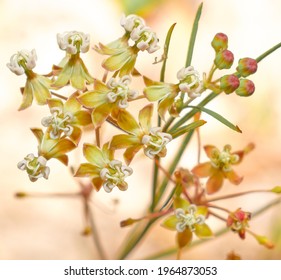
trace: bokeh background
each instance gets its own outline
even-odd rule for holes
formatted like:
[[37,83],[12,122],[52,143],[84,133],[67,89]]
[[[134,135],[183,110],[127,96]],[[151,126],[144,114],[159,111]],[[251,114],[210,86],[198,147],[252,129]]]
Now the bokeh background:
[[[64,54],[57,46],[55,34],[67,31],[76,30],[91,34],[91,46],[100,42],[107,43],[121,36],[122,32],[119,21],[122,14],[136,13],[144,17],[149,25],[156,31],[162,46],[168,29],[173,23],[177,23],[172,37],[166,74],[166,81],[176,82],[176,73],[184,64],[192,24],[197,8],[201,1],[193,0],[132,0],[81,0],[39,1],[23,0],[0,0],[0,93],[1,97],[0,108],[1,141],[0,150],[0,259],[98,259],[97,252],[90,236],[86,237],[81,235],[84,225],[83,207],[82,200],[78,198],[47,197],[19,199],[14,199],[14,193],[18,191],[43,194],[52,193],[71,193],[79,191],[79,185],[70,175],[69,170],[56,161],[50,161],[51,172],[49,180],[39,180],[32,184],[25,173],[17,169],[16,165],[27,153],[36,153],[36,140],[28,128],[40,126],[41,118],[48,115],[48,108],[34,106],[22,112],[17,112],[21,99],[19,89],[25,82],[24,76],[17,76],[10,72],[6,65],[12,54],[22,49],[36,49],[38,57],[36,72],[41,73],[49,72],[53,64],[58,63]],[[221,194],[241,190],[270,188],[281,184],[281,159],[280,155],[281,123],[281,95],[280,74],[281,50],[278,50],[259,64],[259,70],[252,78],[256,86],[256,91],[251,98],[240,98],[235,95],[223,96],[209,104],[208,108],[215,110],[242,128],[243,134],[235,133],[213,119],[203,115],[208,122],[201,130],[202,144],[213,144],[220,148],[229,142],[236,151],[251,142],[256,143],[256,148],[237,169],[238,174],[244,175],[244,182],[238,187],[227,184]],[[210,42],[216,32],[225,32],[229,38],[229,49],[234,52],[236,63],[240,57],[256,57],[280,41],[281,19],[280,21],[281,2],[277,0],[214,0],[204,1],[204,5],[192,63],[201,73],[209,71],[214,57]],[[123,219],[142,216],[150,201],[151,169],[150,164],[142,155],[133,163],[134,173],[129,180],[129,188],[125,193],[115,190],[109,195],[102,190],[92,197],[92,209],[108,258],[113,259],[122,243],[126,241],[129,229],[120,229],[119,222]],[[244,259],[281,259],[281,205],[273,207],[253,220],[250,227],[256,232],[267,236],[277,244],[274,250],[268,250],[259,245],[249,235],[243,242],[231,232],[189,250],[182,257],[189,259],[225,259],[227,254],[233,250]],[[133,259],[139,259],[174,246],[174,234],[155,226],[138,248],[129,257]],[[220,203],[234,210],[239,207],[249,211],[254,211],[275,198],[274,194],[256,194]],[[152,65],[155,56],[161,57],[162,49],[153,55],[141,54],[137,67],[140,71],[153,79],[158,79],[161,65]],[[101,66],[102,57],[92,50],[83,56],[91,74],[100,79],[103,74]],[[181,166],[191,169],[196,163],[197,144],[194,140],[183,155]],[[78,151],[71,159],[75,168],[83,161],[80,144]],[[215,232],[224,226],[223,222],[211,220]],[[166,161],[168,163],[176,146],[171,146]],[[109,131],[105,128],[103,142]],[[140,80],[135,86],[141,86]],[[202,160],[207,158],[202,154]],[[136,114],[138,108],[134,108]]]

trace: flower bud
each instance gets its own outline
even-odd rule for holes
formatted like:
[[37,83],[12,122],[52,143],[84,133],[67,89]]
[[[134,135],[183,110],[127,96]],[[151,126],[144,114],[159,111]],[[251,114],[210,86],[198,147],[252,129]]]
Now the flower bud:
[[222,51],[217,53],[217,54],[214,61],[215,65],[220,69],[229,69],[232,65],[234,60],[234,56],[232,52],[228,50],[224,50]]
[[228,39],[227,35],[226,35],[223,33],[217,33],[214,37],[211,43],[212,46],[216,52],[220,52],[219,51],[227,49],[228,45]]
[[227,94],[229,94],[235,91],[239,86],[240,82],[238,77],[232,74],[233,75],[227,75],[223,76],[220,80],[220,89],[224,91]]
[[255,91],[255,87],[254,83],[250,80],[246,79],[241,79],[240,82],[240,84],[237,90],[235,91],[237,95],[247,97],[247,96],[251,96],[254,92]]
[[246,77],[250,75],[255,73],[257,71],[258,65],[256,60],[251,58],[242,58],[244,59],[240,59],[238,63],[238,67],[236,69],[242,77]]

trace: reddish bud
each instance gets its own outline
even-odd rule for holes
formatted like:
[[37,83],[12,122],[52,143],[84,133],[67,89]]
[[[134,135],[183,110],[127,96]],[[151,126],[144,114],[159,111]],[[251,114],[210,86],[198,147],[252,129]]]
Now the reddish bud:
[[232,65],[234,60],[234,56],[232,52],[228,50],[224,50],[222,51],[217,53],[217,54],[214,61],[215,65],[219,68],[217,69],[229,69]]
[[211,43],[212,46],[216,52],[220,52],[219,51],[227,49],[228,45],[228,39],[227,35],[226,35],[223,33],[217,33],[214,37]]
[[257,61],[251,58],[242,58],[244,59],[240,59],[238,63],[238,67],[236,69],[242,77],[246,77],[250,75],[255,73],[257,70],[258,66]]
[[220,80],[220,89],[224,91],[227,94],[229,94],[233,92],[239,87],[240,83],[239,78],[236,76],[232,74],[233,75],[227,75],[223,76]]
[[251,80],[245,79],[241,79],[240,82],[240,84],[237,90],[235,91],[237,95],[245,97],[250,96],[254,93],[255,89],[255,85],[254,84]]

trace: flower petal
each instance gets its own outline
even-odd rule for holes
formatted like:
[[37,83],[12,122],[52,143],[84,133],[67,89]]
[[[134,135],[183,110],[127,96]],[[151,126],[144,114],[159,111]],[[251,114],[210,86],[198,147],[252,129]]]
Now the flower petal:
[[80,110],[81,110],[81,104],[77,99],[78,96],[79,98],[79,94],[80,93],[76,92],[72,94],[67,100],[64,105],[65,109],[65,111],[73,113],[73,114]]
[[23,98],[22,102],[18,110],[20,111],[25,109],[31,106],[33,99],[33,92],[31,84],[29,80],[27,80],[22,94]]
[[232,169],[231,171],[225,172],[224,173],[224,174],[228,180],[232,183],[236,185],[238,185],[242,182],[243,178],[243,177],[238,176]]
[[74,176],[77,177],[91,177],[95,178],[100,176],[100,168],[96,166],[89,163],[84,163],[80,165]]
[[182,232],[177,232],[177,236],[176,237],[177,243],[180,249],[181,248],[182,248],[190,244],[192,240],[193,235],[189,228],[187,228]]
[[114,71],[118,70],[124,66],[130,59],[132,55],[131,50],[130,52],[128,48],[125,48],[119,53],[111,56],[105,60],[102,64],[102,65],[106,70],[110,71]]
[[89,125],[92,121],[91,120],[91,116],[90,112],[81,110],[81,111],[76,112],[74,115],[75,118],[74,119],[73,124],[77,124],[81,126]]
[[213,153],[214,150],[218,151],[219,153],[219,151],[215,146],[211,145],[205,145],[204,148],[205,151],[207,156],[210,158],[212,157]]
[[50,109],[54,108],[58,108],[62,110],[63,111],[64,106],[62,101],[59,99],[55,98],[51,98],[47,100],[47,103]]
[[[55,158],[61,156],[61,155],[71,151],[72,150],[76,148],[76,146],[71,140],[67,139],[60,139],[55,141],[53,140],[46,140],[46,142],[43,139],[43,142],[41,146],[43,151],[44,151],[44,155],[43,155],[46,159]],[[47,142],[52,143],[54,143],[55,144],[51,146]],[[44,144],[46,143],[46,147]]]
[[201,177],[208,177],[212,175],[212,172],[214,168],[212,166],[210,162],[205,162],[207,163],[203,163],[199,164],[192,169],[192,174],[193,172],[196,176]]
[[40,146],[44,136],[44,134],[42,130],[42,129],[35,128],[31,128],[32,133],[34,134],[37,139],[39,146]]
[[95,91],[104,92],[108,92],[109,90],[109,88],[105,85],[107,84],[105,84],[101,81],[97,79],[95,79],[94,83],[94,87]]
[[197,224],[193,225],[195,226],[195,233],[198,238],[202,238],[202,239],[206,238],[210,238],[214,237],[213,233],[207,224],[203,223],[205,224]]
[[171,96],[174,100],[174,98],[177,94],[175,86],[176,85],[163,83],[158,83],[156,84],[155,84],[145,88],[144,90],[144,94],[149,101],[155,101],[160,100],[164,98],[169,95],[173,95]]
[[85,88],[85,80],[83,76],[83,69],[80,62],[81,59],[77,59],[74,64],[72,74],[70,78],[71,85],[75,88],[80,90],[84,90]]
[[83,147],[83,152],[85,157],[88,161],[94,165],[99,167],[102,168],[104,167],[106,163],[105,163],[102,151],[96,146],[94,145],[85,143]]
[[179,222],[178,218],[174,215],[167,217],[163,222],[161,225],[162,226],[165,228],[172,230],[176,230],[176,224]]
[[120,134],[121,135],[117,135],[113,136],[113,137],[110,143],[110,147],[114,149],[122,149],[131,147],[133,145],[140,144],[140,142],[139,138],[134,135]]
[[135,135],[138,135],[142,133],[138,124],[134,118],[129,112],[121,109],[118,115],[117,121],[120,128],[126,131]]
[[128,165],[130,165],[131,162],[135,156],[139,151],[142,147],[142,145],[137,145],[127,148],[123,155],[125,162]]
[[139,123],[144,132],[147,134],[149,133],[151,126],[152,117],[153,111],[153,104],[150,104],[146,106],[139,112]]
[[185,210],[183,211],[187,211],[190,205],[190,203],[186,200],[179,197],[175,197],[174,199],[173,206],[174,209],[180,209],[178,208]]
[[69,61],[68,61],[58,76],[57,79],[52,86],[56,88],[60,88],[66,85],[70,80],[73,70],[73,65],[70,64]]
[[39,105],[44,105],[47,103],[47,99],[52,97],[51,96],[49,89],[50,85],[50,81],[45,77],[39,75],[35,75],[37,76],[31,80],[31,82],[33,89],[33,93],[36,100]]
[[71,126],[73,127],[73,130],[70,136],[69,136],[71,140],[76,144],[74,145],[78,145],[81,138],[82,132],[82,131],[79,127],[75,126]]
[[103,182],[103,180],[99,177],[95,177],[97,178],[93,178],[91,181],[95,189],[98,191],[101,189]]
[[217,171],[213,173],[213,174],[208,180],[206,184],[207,193],[210,194],[212,194],[218,191],[219,191],[223,184],[224,177],[223,172],[218,169]]
[[115,151],[110,147],[109,142],[108,142],[104,144],[102,148],[103,158],[104,156],[105,161],[110,161],[114,159],[114,153]]
[[120,77],[122,77],[126,75],[130,75],[133,72],[136,61],[137,56],[136,54],[132,54],[132,55],[128,61],[122,66],[124,67],[121,67],[119,74]]
[[165,116],[167,111],[169,110],[172,105],[174,101],[174,97],[166,97],[168,98],[164,98],[159,104],[158,109],[159,116],[160,116],[162,120],[165,120]]
[[99,127],[105,122],[107,118],[110,115],[113,105],[108,103],[106,104],[104,104],[97,107],[93,110],[91,115],[93,124],[95,128]]
[[108,103],[107,94],[109,92],[100,91],[96,90],[94,91],[89,91],[84,94],[81,95],[78,99],[81,104],[88,108],[94,108],[102,105]]

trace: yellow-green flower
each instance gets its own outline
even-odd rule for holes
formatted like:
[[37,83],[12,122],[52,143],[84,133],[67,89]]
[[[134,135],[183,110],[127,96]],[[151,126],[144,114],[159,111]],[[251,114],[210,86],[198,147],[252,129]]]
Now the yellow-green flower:
[[98,127],[102,125],[110,114],[115,110],[115,114],[118,114],[119,109],[123,109],[127,108],[129,104],[128,102],[134,99],[138,96],[138,92],[129,88],[131,80],[130,76],[122,76],[119,80],[112,78],[105,84],[99,80],[95,80],[94,85],[94,91],[89,91],[81,95],[78,99],[82,105],[88,108],[92,109],[92,121],[95,127]]
[[175,197],[173,206],[175,210],[174,211],[174,215],[167,217],[161,225],[166,228],[172,230],[177,231],[176,241],[177,239],[177,245],[181,248],[190,244],[193,237],[193,233],[199,238],[203,239],[205,238],[209,238],[213,237],[213,233],[209,227],[205,222],[208,211],[207,207],[203,206],[198,206],[191,204],[187,201],[179,197]]
[[77,93],[73,93],[64,104],[60,99],[52,98],[47,101],[52,116],[44,117],[41,122],[43,126],[48,127],[48,131],[51,139],[58,139],[62,137],[69,137],[77,145],[81,137],[82,131],[80,127],[87,125],[91,123],[91,117],[89,112],[81,109],[81,105],[76,98],[80,95]]
[[174,117],[178,116],[173,114],[173,107],[177,107],[177,104],[181,93],[187,93],[189,98],[195,98],[201,95],[204,90],[203,83],[200,79],[199,73],[191,66],[180,69],[177,74],[178,81],[180,82],[176,84],[160,82],[156,82],[144,77],[144,81],[147,87],[144,90],[144,94],[149,101],[156,101],[160,100],[158,108],[158,112],[160,116],[164,121],[165,115],[168,110]]
[[153,105],[150,104],[144,107],[139,113],[139,124],[130,113],[126,111],[120,111],[117,118],[117,122],[120,128],[128,133],[128,134],[115,135],[112,139],[110,146],[113,149],[126,149],[124,156],[125,161],[128,165],[131,162],[137,152],[143,147],[145,155],[152,159],[156,156],[165,157],[167,150],[166,145],[172,140],[172,136],[170,134],[162,132],[161,127],[152,127],[151,122],[153,110]]
[[85,34],[81,32],[73,31],[71,32],[66,32],[62,34],[58,34],[57,37],[58,44],[61,49],[66,51],[66,55],[59,65],[56,70],[56,75],[58,71],[58,76],[56,80],[52,86],[55,88],[60,88],[66,85],[70,82],[73,87],[80,90],[85,90],[85,83],[91,84],[94,80],[89,73],[83,61],[80,57],[80,52],[84,53],[89,50],[90,42],[90,38],[89,34]]
[[36,51],[33,49],[32,51],[22,50],[12,56],[7,66],[11,71],[17,75],[26,74],[27,78],[25,86],[23,89],[21,89],[23,97],[22,103],[19,108],[19,110],[23,110],[31,106],[34,97],[39,105],[43,105],[47,103],[47,99],[51,97],[50,91],[49,90],[51,82],[48,78],[34,73],[32,69],[36,66],[36,62],[37,58]]
[[110,149],[107,142],[102,149],[94,145],[90,144],[84,144],[83,148],[83,152],[85,157],[89,163],[82,163],[78,169],[75,175],[77,177],[90,177],[93,185],[98,191],[102,186],[106,192],[111,192],[114,187],[118,187],[119,189],[123,191],[127,190],[129,184],[124,180],[134,172],[130,167],[124,165],[119,161],[114,159],[114,151]]
[[45,135],[41,129],[33,128],[31,130],[37,139],[38,143],[38,156],[34,156],[34,154],[28,154],[23,160],[18,163],[18,169],[26,171],[31,181],[34,182],[39,178],[43,177],[43,178],[47,179],[49,175],[50,171],[49,167],[46,166],[48,160],[54,158],[60,161],[67,166],[68,162],[68,156],[65,154],[77,147],[71,140],[67,139],[51,139],[49,133],[46,131]]
[[121,25],[125,30],[124,35],[120,38],[106,45],[100,44],[94,49],[101,54],[110,56],[109,58],[105,59],[102,65],[106,70],[111,71],[118,71],[120,77],[125,75],[129,75],[133,72],[137,57],[139,51],[147,51],[148,53],[152,53],[159,49],[158,43],[158,39],[155,33],[150,28],[146,26],[144,20],[136,15],[130,15],[126,17],[123,16],[121,20]]
[[231,145],[226,145],[223,150],[224,151],[219,151],[215,146],[209,145],[204,146],[205,151],[210,160],[211,161],[199,164],[192,169],[192,171],[196,176],[201,177],[209,177],[206,184],[206,189],[208,194],[214,193],[220,190],[223,184],[224,179],[226,178],[233,184],[237,185],[241,183],[243,177],[238,176],[234,170],[232,169],[232,165],[235,165],[241,162],[245,154],[249,152],[254,148],[253,144],[249,144],[244,150],[233,152],[231,152]]

